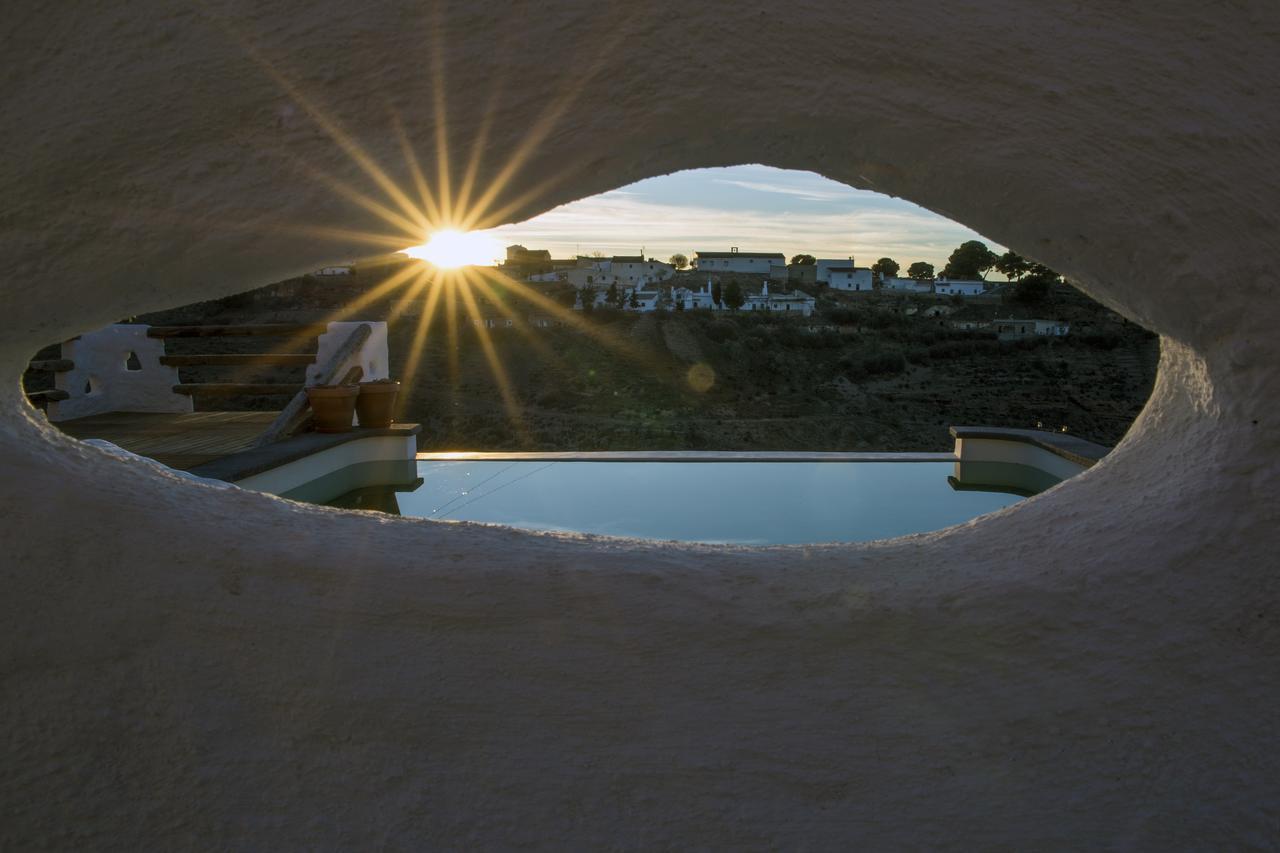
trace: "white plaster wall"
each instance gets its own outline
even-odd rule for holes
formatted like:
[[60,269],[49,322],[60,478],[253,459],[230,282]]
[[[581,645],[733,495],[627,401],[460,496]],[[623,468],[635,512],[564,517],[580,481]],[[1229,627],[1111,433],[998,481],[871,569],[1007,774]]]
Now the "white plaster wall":
[[1073,477],[1084,471],[1085,467],[1044,449],[1027,443],[984,439],[969,438],[955,440],[955,454],[961,462],[1003,462],[1025,465],[1044,471],[1062,479]]
[[829,281],[831,267],[845,267],[853,265],[853,258],[845,258],[843,259],[816,259],[815,281],[826,283]]
[[946,295],[954,295],[958,294],[964,296],[980,295],[985,292],[985,287],[982,282],[956,281],[945,279],[936,279],[934,285],[935,292]]
[[389,378],[389,353],[386,323],[381,321],[329,322],[327,331],[318,337],[316,358],[306,371],[306,385],[316,384],[320,371],[355,330],[362,325],[370,325],[370,334],[362,346],[339,367],[334,381],[340,380],[348,369],[359,365],[363,369],[362,381]]
[[829,287],[837,290],[860,291],[873,289],[873,281],[871,269],[859,269],[851,272],[837,272],[827,271],[827,279]]
[[[61,357],[73,360],[74,369],[56,374],[56,387],[69,393],[69,399],[50,403],[47,411],[50,420],[55,422],[106,412],[144,412],[178,413],[194,411],[191,396],[174,393],[173,388],[180,381],[178,369],[160,364],[159,358],[165,354],[164,340],[146,337],[147,324],[114,324],[82,334],[61,344]],[[137,355],[139,370],[129,370],[127,364],[131,352]]]
[[774,261],[768,258],[736,257],[714,257],[716,258],[695,259],[699,271],[726,273],[740,273],[769,274],[773,267]]
[[245,478],[235,484],[240,487],[276,494],[286,493],[346,467],[363,463],[411,460],[415,457],[417,446],[416,437],[378,436],[354,440]]
[[[0,119],[0,246],[7,261],[0,403],[0,604],[3,719],[0,847],[670,847],[858,849],[1268,848],[1278,835],[1277,652],[1280,648],[1277,277],[1280,118],[1269,97],[1280,77],[1275,3],[1033,4],[986,0],[951,6],[907,2],[634,4],[382,3],[137,3],[60,11],[22,0],[6,8],[5,108]],[[347,514],[187,482],[62,438],[25,405],[18,388],[23,363],[40,346],[136,313],[246,289],[368,252],[368,245],[314,227],[385,232],[385,221],[314,175],[380,191],[262,66],[292,81],[406,186],[397,120],[432,176],[442,138],[453,146],[446,171],[488,187],[518,149],[527,153],[496,199],[507,221],[676,168],[751,162],[813,170],[851,185],[905,196],[1071,276],[1097,297],[1164,336],[1156,392],[1123,444],[1088,473],[1016,507],[947,531],[883,543],[753,550],[589,539]],[[936,38],[942,20],[950,39],[989,46],[964,75],[915,46]],[[516,46],[571,39],[588,53],[573,64],[511,62]],[[782,44],[874,44],[860,51],[741,53],[764,23]],[[948,145],[944,139],[982,135],[983,146]],[[432,86],[444,81],[443,125]],[[1008,114],[1007,133],[982,132]]]
[[893,291],[921,292],[927,293],[932,291],[933,287],[932,283],[928,282],[920,282],[907,278],[887,278],[883,280],[883,286]]

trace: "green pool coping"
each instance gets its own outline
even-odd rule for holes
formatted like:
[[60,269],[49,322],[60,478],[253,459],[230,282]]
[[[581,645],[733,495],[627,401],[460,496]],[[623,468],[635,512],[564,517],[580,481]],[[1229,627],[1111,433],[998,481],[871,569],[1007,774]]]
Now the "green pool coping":
[[1092,467],[1110,452],[1109,448],[1069,434],[1027,429],[980,426],[951,426],[950,434],[958,440],[972,439],[1005,441],[1029,444],[1086,468]]
[[520,452],[516,451],[474,452],[461,451],[457,452],[418,452],[417,461],[433,462],[478,461],[648,462],[732,463],[739,462],[954,462],[958,459],[953,452],[834,452],[778,451],[605,451],[583,452],[570,451],[548,452]]

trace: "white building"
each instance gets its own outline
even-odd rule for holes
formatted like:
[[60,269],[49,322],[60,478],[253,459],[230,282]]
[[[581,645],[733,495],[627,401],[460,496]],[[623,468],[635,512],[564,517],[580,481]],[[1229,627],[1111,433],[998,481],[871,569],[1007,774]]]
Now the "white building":
[[567,280],[574,288],[580,290],[585,287],[607,288],[611,284],[615,283],[612,273],[611,259],[599,258],[585,258],[579,257],[575,267],[566,271]]
[[[633,310],[644,313],[658,310],[662,299],[662,290],[640,290],[627,292],[624,304],[627,310]],[[632,296],[635,296],[635,306],[632,305]]]
[[841,259],[817,259],[815,263],[815,281],[822,283],[829,283],[829,274],[831,269],[836,268],[856,268],[853,256]]
[[1035,328],[1035,334],[1043,336],[1065,336],[1069,334],[1069,323],[1065,321],[1051,320],[1038,320],[1034,320]]
[[683,301],[686,310],[718,310],[723,306],[716,306],[712,296],[712,286],[710,280],[704,287],[696,291],[689,288],[677,288],[674,293],[674,299],[678,302]]
[[742,309],[748,311],[763,311],[795,313],[799,316],[808,317],[814,313],[816,302],[815,298],[799,291],[791,293],[771,294],[766,282],[760,295],[748,295]]
[[919,281],[911,278],[885,277],[882,281],[882,289],[896,292],[911,293],[933,293],[933,282],[929,280]]
[[986,285],[984,281],[954,280],[939,278],[934,281],[934,292],[940,295],[959,295],[963,297],[981,295],[986,292]]
[[[676,310],[682,305],[684,310],[728,310],[724,304],[716,305],[712,296],[712,284],[709,280],[706,285],[696,291],[689,288],[638,290],[618,287],[623,296],[623,310],[632,310],[644,313],[662,310]],[[767,281],[759,294],[747,294],[741,311],[764,311],[793,313],[802,317],[812,316],[816,307],[816,299],[802,292],[770,294]],[[595,308],[606,308],[606,289],[589,289],[581,290],[574,310],[581,310],[583,294],[591,294],[592,303]],[[633,294],[636,300],[634,306],[632,300]]]
[[734,248],[729,252],[696,252],[692,263],[695,269],[703,272],[724,273],[744,273],[761,274],[784,281],[787,277],[785,256],[781,253],[743,253]]
[[868,268],[859,268],[851,266],[827,268],[827,284],[832,290],[851,291],[872,291],[874,287],[872,270]]
[[1062,337],[1069,333],[1069,323],[1057,320],[1023,319],[1008,318],[992,320],[991,326],[1000,340],[1016,340],[1042,336]]
[[609,270],[615,282],[621,287],[636,287],[641,285],[658,283],[670,279],[676,274],[673,265],[651,259],[646,259],[642,256],[614,256],[609,261]]
[[585,287],[606,288],[615,284],[620,288],[632,289],[657,284],[670,279],[676,274],[674,268],[669,264],[640,256],[615,256],[608,258],[579,258],[577,266],[565,272],[565,279],[577,289]]
[[352,274],[352,270],[351,266],[330,266],[322,268],[314,273],[316,276],[343,276]]

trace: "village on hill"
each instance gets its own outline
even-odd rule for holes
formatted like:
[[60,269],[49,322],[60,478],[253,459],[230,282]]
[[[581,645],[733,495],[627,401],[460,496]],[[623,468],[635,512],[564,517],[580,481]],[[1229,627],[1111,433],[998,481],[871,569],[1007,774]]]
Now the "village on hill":
[[[1028,316],[1026,310],[1003,312],[962,312],[964,305],[1035,305],[1061,277],[1051,270],[1010,252],[999,257],[979,241],[968,241],[953,253],[942,273],[936,276],[933,264],[914,262],[901,277],[899,263],[884,257],[871,266],[857,266],[853,257],[834,259],[801,254],[788,261],[782,252],[696,251],[691,259],[679,253],[664,261],[643,255],[583,256],[556,260],[548,250],[509,245],[499,270],[525,282],[571,286],[575,311],[610,309],[643,313],[686,310],[768,312],[810,319],[818,312],[818,296],[841,301],[876,296],[915,296],[937,304],[905,306],[904,313],[943,318],[958,314],[949,323],[958,330],[994,332],[1002,341],[1039,336],[1063,337],[1070,333],[1069,321]],[[992,268],[1010,277],[1007,281],[988,281],[982,275]]]
[[[579,257],[559,262],[546,252],[513,247],[501,263],[457,277],[475,282],[466,297],[436,311],[421,290],[388,287],[387,282],[405,281],[416,262],[400,253],[341,264],[232,296],[130,319],[147,324],[304,324],[342,320],[386,321],[392,374],[404,377],[404,418],[424,424],[423,448],[631,450],[635,449],[940,450],[951,447],[950,424],[979,423],[1060,429],[1109,445],[1119,440],[1150,393],[1160,346],[1155,337],[1040,267],[969,248],[938,274],[923,261],[907,265],[906,277],[886,258],[869,266],[817,257],[703,251],[662,261],[644,255]],[[279,409],[288,399],[222,397],[217,405],[230,409]],[[279,383],[296,382],[295,367],[257,367],[244,381]],[[251,350],[253,339],[217,339],[215,351],[231,359]],[[218,381],[215,368],[190,367],[184,375],[192,383]],[[972,257],[1006,279],[983,282]],[[511,402],[519,406],[522,429],[511,429]],[[186,358],[188,341],[173,340],[172,353]],[[40,391],[40,377],[28,375],[27,391]],[[502,365],[503,380],[494,379],[493,364]]]

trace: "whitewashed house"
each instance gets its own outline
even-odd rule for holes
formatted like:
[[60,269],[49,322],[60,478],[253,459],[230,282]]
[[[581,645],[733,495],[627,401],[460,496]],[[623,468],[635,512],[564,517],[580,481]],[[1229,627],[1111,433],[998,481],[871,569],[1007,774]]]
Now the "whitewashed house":
[[352,274],[352,266],[328,266],[316,271],[313,275],[322,276],[344,276]]
[[814,276],[816,282],[829,284],[829,278],[830,270],[834,268],[856,268],[855,259],[851,256],[843,259],[817,259],[814,266],[815,271]]
[[827,272],[827,283],[830,289],[844,291],[864,291],[869,292],[874,289],[873,273],[871,269],[848,266],[842,267],[828,267]]
[[620,288],[634,289],[661,283],[674,277],[675,269],[669,264],[640,256],[614,256],[609,258],[579,258],[576,266],[564,272],[565,279],[577,289],[589,286],[606,289],[615,284]]
[[1000,340],[1015,340],[1031,338],[1038,336],[1062,337],[1069,333],[1069,323],[1064,321],[1035,319],[1022,319],[1009,318],[992,320],[991,328],[996,332]]
[[566,277],[569,283],[576,289],[580,290],[585,287],[606,288],[616,281],[612,274],[612,264],[610,259],[598,258],[585,258],[579,257],[575,267],[566,271]]
[[883,290],[906,293],[924,294],[933,292],[933,282],[929,280],[920,281],[911,278],[891,277],[886,277],[882,279],[881,285]]
[[787,277],[785,256],[781,253],[745,253],[734,248],[729,252],[696,252],[692,264],[697,271],[715,273],[747,273],[764,275],[783,280]]
[[619,287],[634,287],[662,282],[674,277],[675,271],[672,265],[652,259],[646,259],[642,256],[614,256],[609,261],[609,272]]
[[[629,291],[624,302],[627,310],[633,310],[644,313],[658,310],[661,302],[662,291],[656,290],[645,290]],[[632,295],[635,296],[636,306],[632,306]]]
[[712,285],[709,280],[704,287],[696,291],[689,288],[677,288],[672,296],[678,302],[682,301],[686,310],[719,310],[720,306],[715,305],[712,295]]
[[813,314],[816,306],[816,299],[802,292],[798,291],[792,293],[770,294],[767,281],[763,286],[760,294],[748,295],[742,309],[746,311],[761,311],[795,313],[797,316],[808,317]]
[[981,295],[986,292],[986,283],[982,281],[960,280],[952,280],[944,278],[937,278],[934,283],[934,292],[939,295],[958,295],[964,297]]

